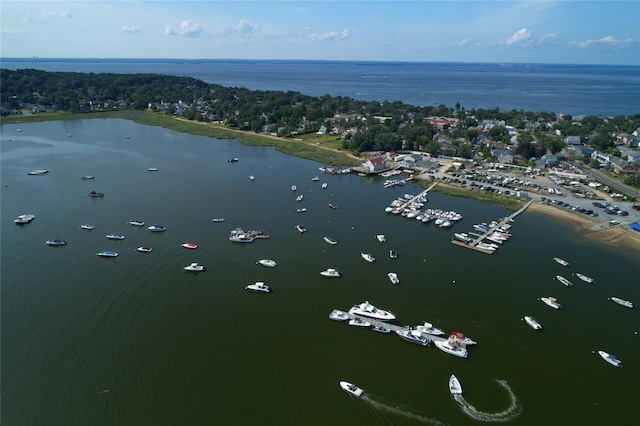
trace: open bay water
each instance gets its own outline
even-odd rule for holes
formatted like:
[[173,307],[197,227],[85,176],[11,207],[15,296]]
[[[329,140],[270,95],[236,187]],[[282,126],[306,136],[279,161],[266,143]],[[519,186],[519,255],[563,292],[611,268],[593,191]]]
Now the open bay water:
[[562,113],[574,115],[628,116],[640,113],[637,100],[640,96],[640,66],[628,66],[551,64],[361,62],[355,61],[237,60],[123,59],[40,59],[2,58],[0,67],[8,69],[38,69],[47,71],[97,73],[151,73],[192,77],[210,83],[230,87],[242,87],[252,90],[295,91],[318,97],[326,94],[368,101],[399,101],[416,106],[430,105],[437,106],[442,104],[452,108],[458,103],[467,110],[473,108]]
[[[393,198],[421,191],[416,185],[384,190],[381,178],[322,175],[318,163],[285,155],[267,147],[248,147],[231,140],[219,140],[113,119],[3,125],[1,129],[1,251],[2,425],[225,424],[395,424],[475,424],[508,419],[509,424],[607,424],[636,418],[640,351],[640,313],[607,300],[612,294],[640,303],[638,253],[594,242],[560,222],[527,212],[515,219],[512,239],[491,256],[451,245],[452,234],[509,214],[503,207],[432,193],[426,206],[458,211],[465,218],[449,231],[383,212]],[[477,341],[466,360],[408,343],[393,334],[386,335],[329,320],[328,313],[366,300],[397,315],[397,324],[416,325],[426,320],[447,331],[460,331]],[[261,230],[272,238],[247,244],[230,243],[227,234],[236,227]],[[338,381],[347,379],[365,389],[367,399],[354,399],[339,388]],[[462,381],[464,401],[453,400],[446,385],[451,373]],[[612,367],[591,351],[600,349],[616,354],[624,363],[622,370]],[[243,286],[261,280],[275,289],[270,295],[247,292]],[[556,296],[565,309],[557,312],[536,299],[545,296]],[[535,316],[545,328],[537,333],[520,320],[525,315]],[[208,266],[206,273],[192,274],[182,269],[193,261]],[[331,266],[343,273],[340,279],[324,279],[318,273]],[[31,212],[37,219],[23,226],[13,225],[13,218]],[[94,254],[104,249],[120,252],[116,259],[99,258]],[[263,257],[279,263],[273,270],[254,264]],[[561,273],[576,285],[567,289],[553,278]],[[596,280],[591,286],[572,276],[579,271]],[[67,246],[47,247],[46,239],[66,239]],[[149,233],[147,225],[165,224],[165,233]],[[391,286],[386,273],[398,272],[400,285]],[[27,176],[28,171],[43,168],[52,170],[44,176]],[[359,257],[366,250],[378,259],[371,265]],[[106,240],[106,233],[124,233],[123,241]],[[551,259],[557,255],[572,263],[565,269]],[[185,241],[199,244],[195,251],[179,247]],[[330,247],[321,238],[332,235],[339,243]],[[143,229],[127,224],[133,219],[146,221]],[[152,246],[151,254],[137,253],[137,246]],[[90,190],[106,193],[102,199],[86,196]],[[300,222],[309,230],[302,235],[293,227]],[[399,251],[399,259],[388,259],[389,248]],[[78,228],[84,222],[96,226],[91,232]],[[380,232],[388,237],[383,245],[374,238]],[[212,223],[214,217],[226,217],[224,223]],[[307,207],[307,213],[294,213],[297,207]]]

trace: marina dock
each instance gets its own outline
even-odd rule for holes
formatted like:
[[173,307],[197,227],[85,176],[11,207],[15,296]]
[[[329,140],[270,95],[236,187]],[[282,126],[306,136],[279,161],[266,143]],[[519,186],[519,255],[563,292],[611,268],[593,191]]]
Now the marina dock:
[[[459,246],[471,249],[487,254],[492,254],[497,250],[492,250],[482,247],[478,247],[478,244],[482,242],[493,233],[497,230],[492,227],[488,227],[488,229],[484,233],[480,235],[476,234],[471,234],[476,238],[470,242],[466,242],[453,239],[452,243]],[[500,223],[504,226],[508,228],[515,217],[524,212],[535,200],[530,200],[524,205],[519,209],[510,215],[504,218]]]
[[434,188],[438,183],[438,181],[436,181],[426,189],[421,192],[410,199],[408,199],[401,205],[391,212],[394,214],[398,214],[402,212],[409,205],[417,199],[418,199],[427,195],[426,194]]

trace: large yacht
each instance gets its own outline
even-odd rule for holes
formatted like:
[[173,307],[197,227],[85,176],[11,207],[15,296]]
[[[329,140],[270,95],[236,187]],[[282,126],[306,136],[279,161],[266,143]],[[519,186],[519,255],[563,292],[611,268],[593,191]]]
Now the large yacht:
[[371,304],[367,301],[359,304],[354,305],[349,311],[349,314],[366,316],[372,318],[385,321],[388,321],[396,319],[396,316],[391,312],[376,308],[375,306]]

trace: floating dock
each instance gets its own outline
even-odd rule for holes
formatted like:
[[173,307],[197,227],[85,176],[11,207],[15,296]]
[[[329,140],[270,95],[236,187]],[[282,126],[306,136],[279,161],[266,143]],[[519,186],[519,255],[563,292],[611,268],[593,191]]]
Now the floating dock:
[[401,212],[409,205],[417,199],[422,197],[426,195],[430,191],[438,184],[438,181],[436,181],[426,189],[421,192],[410,199],[407,199],[403,204],[391,212],[394,214],[398,214]]

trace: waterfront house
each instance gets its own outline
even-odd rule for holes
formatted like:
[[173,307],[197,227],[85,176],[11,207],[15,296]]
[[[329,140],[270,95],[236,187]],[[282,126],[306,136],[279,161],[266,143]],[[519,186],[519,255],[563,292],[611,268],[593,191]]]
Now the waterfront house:
[[382,157],[376,157],[369,160],[362,164],[362,168],[368,173],[375,173],[379,172],[383,170],[387,167],[385,159]]

